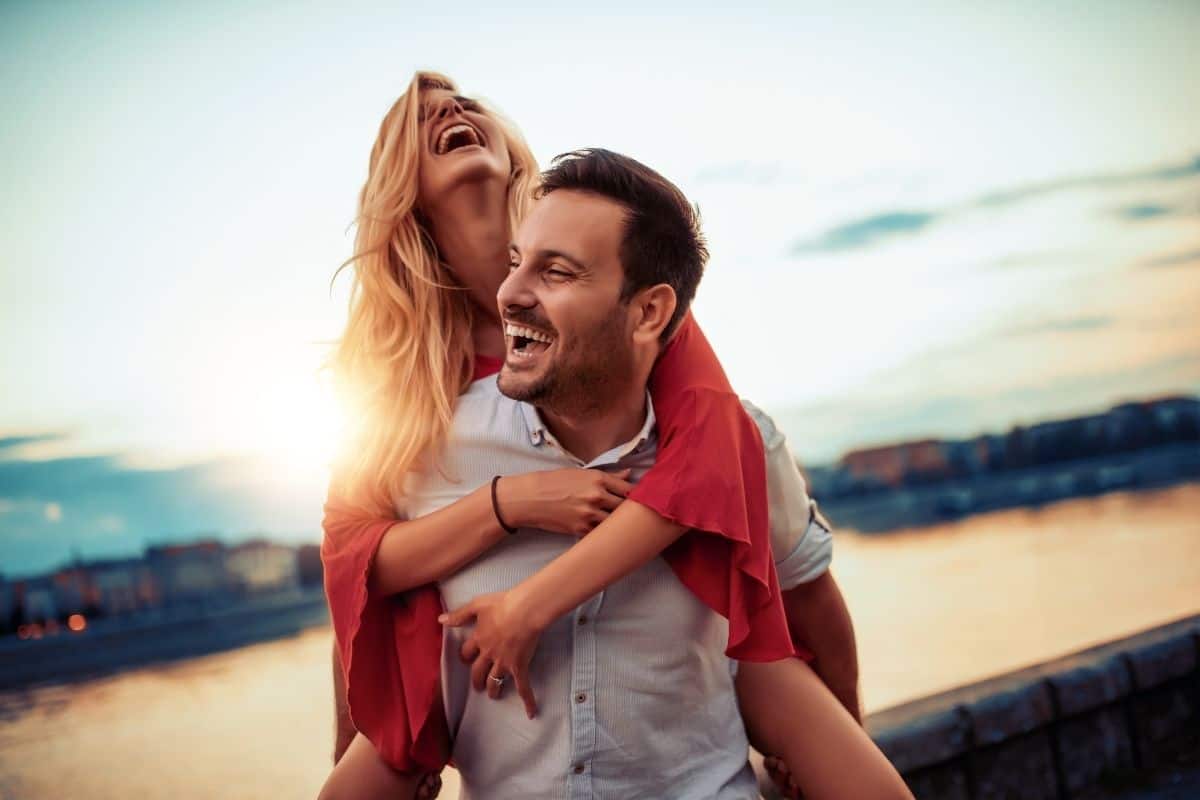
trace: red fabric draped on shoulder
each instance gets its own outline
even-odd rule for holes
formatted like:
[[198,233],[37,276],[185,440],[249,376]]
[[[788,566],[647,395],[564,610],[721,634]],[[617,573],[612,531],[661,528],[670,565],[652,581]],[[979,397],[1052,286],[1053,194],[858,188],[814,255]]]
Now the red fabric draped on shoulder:
[[689,314],[657,363],[651,376],[650,389],[658,425],[659,447],[655,464],[628,497],[691,529],[662,554],[683,584],[708,606],[729,620],[728,656],[745,661],[771,661],[797,654],[791,642],[770,545],[765,454],[760,432],[729,383],[720,364],[694,318]]
[[[769,661],[794,655],[770,548],[764,447],[757,427],[741,405],[703,333],[690,314],[656,366],[649,383],[658,424],[659,448],[656,463],[632,491],[630,498],[692,529],[662,554],[679,578],[700,600],[730,621],[727,655],[740,660]],[[350,715],[355,725],[389,764],[400,771],[437,770],[447,763],[447,728],[439,690],[442,630],[436,619],[442,609],[437,587],[427,586],[394,598],[371,597],[366,580],[381,538],[394,521],[366,518],[331,488],[325,509],[322,551],[327,598],[346,681]],[[475,380],[500,371],[499,359],[476,361]]]

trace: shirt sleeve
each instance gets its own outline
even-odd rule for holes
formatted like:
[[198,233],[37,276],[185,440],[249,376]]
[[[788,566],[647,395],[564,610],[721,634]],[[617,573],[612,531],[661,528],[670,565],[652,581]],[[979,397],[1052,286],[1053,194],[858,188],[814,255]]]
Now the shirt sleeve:
[[396,519],[372,517],[352,504],[331,484],[324,511],[321,553],[327,601],[344,674],[349,712],[356,729],[372,742],[382,759],[401,772],[418,768],[438,770],[446,763],[446,723],[438,700],[437,679],[440,667],[442,630],[437,618],[442,609],[436,586],[419,587],[400,596],[382,597],[370,593],[368,583],[371,567],[381,540]]
[[831,532],[816,512],[815,502],[808,495],[805,481],[784,436],[769,415],[743,398],[741,403],[762,434],[766,462],[770,541],[781,589],[788,590],[817,578],[828,570],[832,557],[833,544]]

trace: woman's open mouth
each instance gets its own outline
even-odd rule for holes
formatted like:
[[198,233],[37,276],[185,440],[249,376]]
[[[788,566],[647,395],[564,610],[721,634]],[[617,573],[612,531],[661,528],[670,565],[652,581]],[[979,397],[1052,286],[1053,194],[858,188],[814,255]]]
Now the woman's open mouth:
[[436,155],[443,155],[458,149],[471,146],[482,146],[482,141],[478,132],[470,125],[460,122],[445,129],[438,138],[435,149]]
[[505,333],[509,340],[509,353],[517,359],[529,359],[541,354],[551,347],[555,340],[551,335],[526,327],[506,322]]

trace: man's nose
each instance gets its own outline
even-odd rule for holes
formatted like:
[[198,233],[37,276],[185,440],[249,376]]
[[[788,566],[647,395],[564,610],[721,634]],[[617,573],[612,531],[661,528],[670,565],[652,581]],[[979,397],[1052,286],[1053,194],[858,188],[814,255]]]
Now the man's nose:
[[503,314],[529,309],[537,305],[537,298],[532,290],[529,278],[530,270],[518,267],[511,270],[498,289],[497,298],[499,311]]

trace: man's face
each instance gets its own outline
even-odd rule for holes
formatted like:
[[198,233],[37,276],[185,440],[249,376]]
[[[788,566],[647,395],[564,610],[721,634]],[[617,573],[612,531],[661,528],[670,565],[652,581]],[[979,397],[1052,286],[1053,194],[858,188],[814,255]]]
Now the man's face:
[[603,406],[606,385],[620,385],[633,377],[633,353],[628,304],[620,300],[624,275],[619,255],[625,224],[626,209],[615,201],[588,192],[556,190],[538,201],[516,234],[511,252],[510,273],[498,291],[499,310],[506,324],[506,360],[499,376],[499,389],[506,395],[558,413],[580,414]]

